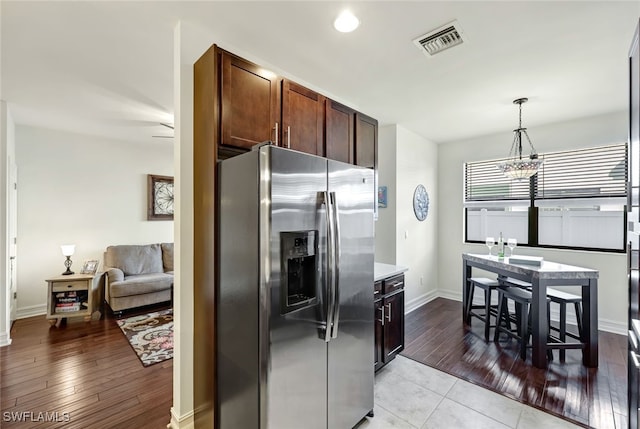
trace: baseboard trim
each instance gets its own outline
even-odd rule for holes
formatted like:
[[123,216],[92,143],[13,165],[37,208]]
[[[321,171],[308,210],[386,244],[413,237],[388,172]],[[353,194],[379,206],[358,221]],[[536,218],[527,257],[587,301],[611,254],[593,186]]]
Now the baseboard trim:
[[411,300],[405,303],[405,314],[408,314],[413,311],[438,297],[437,291],[431,291]]
[[47,304],[40,304],[26,307],[18,308],[16,312],[16,319],[22,319],[35,316],[46,315],[47,309]]
[[177,416],[174,408],[172,407],[170,411],[171,418],[170,422],[167,426],[168,429],[195,429],[194,414],[193,410],[186,414],[182,416]]
[[462,296],[461,292],[454,292],[447,290],[438,290],[437,293],[437,297],[453,300],[462,302]]
[[12,341],[10,337],[9,332],[1,332],[0,335],[0,347],[2,347],[10,345]]
[[[628,329],[626,323],[604,319],[598,319],[598,330],[626,336],[628,335]],[[437,297],[458,301],[462,301],[462,294],[459,292],[454,292],[447,290],[437,291]],[[559,310],[557,305],[552,305],[550,316],[552,321],[559,321]],[[573,307],[567,308],[568,318],[568,325],[576,325],[575,320],[575,315],[573,312]],[[484,298],[480,297],[474,296],[474,304],[481,304]]]
[[598,319],[598,328],[599,330],[626,336],[628,335],[628,325],[625,323],[620,323],[620,322],[603,319]]

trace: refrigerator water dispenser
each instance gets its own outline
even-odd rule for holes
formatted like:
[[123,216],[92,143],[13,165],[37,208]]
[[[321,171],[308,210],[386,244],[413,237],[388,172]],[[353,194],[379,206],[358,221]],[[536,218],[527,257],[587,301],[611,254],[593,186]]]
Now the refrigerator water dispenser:
[[281,246],[282,281],[281,292],[281,314],[284,314],[317,304],[318,277],[317,230],[280,232]]

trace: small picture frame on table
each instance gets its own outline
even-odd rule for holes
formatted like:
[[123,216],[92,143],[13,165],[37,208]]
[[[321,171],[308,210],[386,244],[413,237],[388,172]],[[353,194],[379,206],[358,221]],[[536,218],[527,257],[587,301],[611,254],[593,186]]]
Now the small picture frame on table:
[[87,260],[89,261],[85,261],[81,270],[81,274],[86,274],[95,275],[95,272],[96,274],[98,268],[99,262],[98,260]]

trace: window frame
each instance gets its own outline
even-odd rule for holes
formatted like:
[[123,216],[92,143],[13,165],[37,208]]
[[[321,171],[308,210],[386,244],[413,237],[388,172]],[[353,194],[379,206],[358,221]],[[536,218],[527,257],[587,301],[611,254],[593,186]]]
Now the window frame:
[[[551,198],[544,196],[545,192],[539,188],[538,173],[528,179],[528,200],[527,211],[528,243],[518,243],[518,247],[527,247],[547,249],[572,250],[613,253],[626,253],[628,192],[629,187],[628,180],[628,146],[626,142],[609,145],[562,151],[551,152],[546,155],[556,160],[564,154],[568,158],[573,154],[587,152],[597,152],[604,153],[607,149],[614,148],[618,151],[624,150],[623,164],[619,173],[624,175],[623,194],[619,188],[611,195],[607,194],[570,196],[564,197],[557,195]],[[542,201],[544,206],[548,201],[588,201],[589,199],[606,200],[624,199],[621,227],[623,232],[623,238],[619,248],[606,248],[560,245],[540,244],[538,240],[539,234],[539,207],[535,204]],[[525,201],[519,193],[520,198],[496,198],[488,193],[483,200],[482,196],[469,199],[470,191],[468,187],[470,180],[469,166],[479,166],[496,165],[501,162],[507,161],[507,159],[496,159],[483,161],[465,162],[463,168],[464,183],[463,200],[464,242],[472,244],[485,244],[479,240],[470,240],[468,231],[469,211],[475,206],[488,206],[507,207],[518,201]],[[492,182],[490,177],[487,181],[480,180],[480,185],[499,187],[501,182]],[[518,188],[521,192],[522,185]]]

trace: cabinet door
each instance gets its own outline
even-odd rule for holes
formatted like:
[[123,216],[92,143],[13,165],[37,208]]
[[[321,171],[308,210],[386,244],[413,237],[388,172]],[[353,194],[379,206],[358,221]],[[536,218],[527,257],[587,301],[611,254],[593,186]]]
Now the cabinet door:
[[323,111],[325,98],[321,95],[289,80],[283,79],[282,84],[282,141],[281,146],[316,155],[323,156],[323,132],[324,122]]
[[395,356],[404,349],[404,290],[383,299],[385,319],[384,332],[384,361],[387,362],[395,357]]
[[375,335],[374,358],[374,370],[378,370],[383,364],[383,346],[384,348],[383,339],[383,330],[384,330],[382,317],[384,317],[383,312],[382,300],[376,300],[374,303],[374,307],[375,315],[374,313]]
[[348,163],[353,163],[354,155],[353,145],[354,139],[354,117],[355,111],[332,100],[327,99],[325,113],[326,134],[325,147],[325,157],[331,159]]
[[355,137],[355,164],[361,166],[372,168],[376,168],[377,164],[378,125],[377,120],[358,112],[355,117],[356,126]]
[[277,87],[278,81],[275,75],[247,61],[230,54],[221,50],[221,111],[220,132],[222,145],[246,149],[250,149],[253,145],[266,141],[276,139],[276,123],[278,111],[278,94]]

